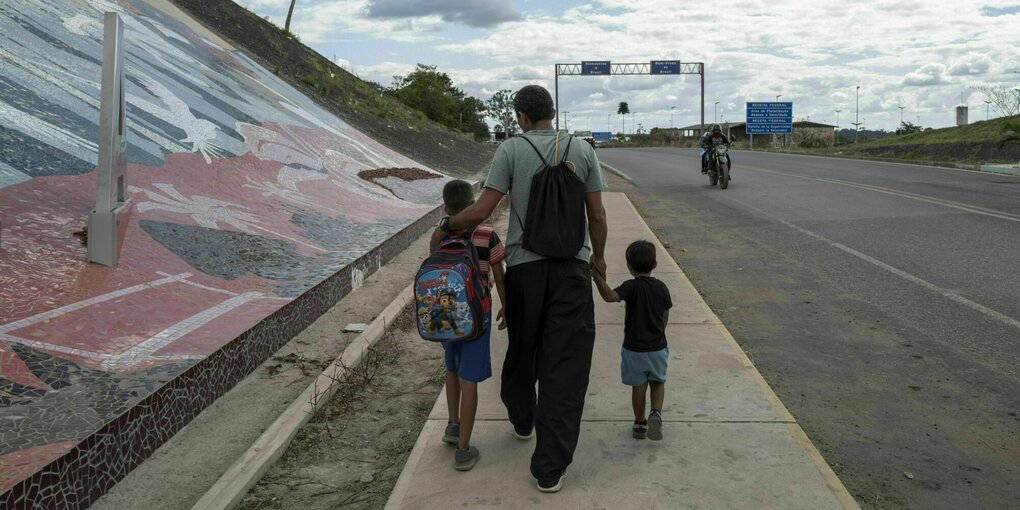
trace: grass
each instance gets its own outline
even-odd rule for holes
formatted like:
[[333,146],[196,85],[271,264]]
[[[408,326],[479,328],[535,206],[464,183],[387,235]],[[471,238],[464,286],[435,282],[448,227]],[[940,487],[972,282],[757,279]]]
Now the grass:
[[1020,120],[1020,116],[1013,116],[981,121],[963,126],[937,129],[900,136],[864,142],[867,146],[921,144],[943,144],[976,142],[980,143],[987,142],[997,142],[1006,130],[1006,123]]

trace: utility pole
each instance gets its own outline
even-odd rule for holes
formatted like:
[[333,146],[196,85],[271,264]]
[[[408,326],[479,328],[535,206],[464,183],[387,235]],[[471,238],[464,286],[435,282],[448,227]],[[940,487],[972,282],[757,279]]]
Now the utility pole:
[[567,117],[570,112],[568,111],[563,111],[564,121],[564,129],[568,131],[569,133],[568,117]]
[[611,134],[611,115],[613,114],[609,113],[611,114],[607,114],[607,132],[608,130]]
[[674,127],[674,112],[676,107],[675,106],[671,106],[670,113],[670,125],[671,131]]
[[899,106],[900,112],[900,116],[901,126],[903,123],[903,115],[905,107],[906,106]]
[[839,133],[839,115],[841,111],[838,107],[835,111],[836,115],[836,129],[835,134],[834,143],[838,141]]
[[855,118],[855,124],[854,122],[855,130],[855,145],[858,141],[859,137],[859,128],[860,124],[859,119],[859,89],[862,88],[858,85],[856,88],[856,95]]
[[717,123],[718,123],[718,113],[717,106],[719,103],[717,100],[714,104],[713,110],[714,112],[714,122]]
[[991,101],[987,100],[983,101],[986,103],[986,121],[990,120],[989,119],[989,107],[991,103]]

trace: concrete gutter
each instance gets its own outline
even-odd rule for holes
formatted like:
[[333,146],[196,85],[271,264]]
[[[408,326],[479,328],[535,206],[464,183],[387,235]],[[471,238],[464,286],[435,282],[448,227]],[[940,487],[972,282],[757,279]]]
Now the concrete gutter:
[[413,295],[412,286],[408,286],[381,312],[361,334],[350,343],[341,355],[332,362],[258,439],[240,459],[228,469],[205,495],[193,506],[193,510],[227,510],[236,506],[263,475],[283,454],[302,426],[309,421],[319,407],[328,402],[337,388],[336,382],[344,371],[359,364],[365,352],[382,338],[387,328],[410,301]]

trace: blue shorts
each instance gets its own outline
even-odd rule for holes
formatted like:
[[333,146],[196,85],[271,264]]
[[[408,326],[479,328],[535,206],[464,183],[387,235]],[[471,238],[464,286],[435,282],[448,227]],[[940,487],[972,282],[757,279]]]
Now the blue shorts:
[[667,347],[657,351],[645,352],[631,351],[625,348],[621,348],[621,375],[623,384],[630,386],[639,386],[648,382],[666,382],[668,365],[669,349]]
[[492,375],[490,349],[490,342],[491,326],[488,323],[477,339],[462,342],[442,344],[445,352],[445,363],[447,371],[456,373],[459,378],[472,382],[479,383],[491,377]]

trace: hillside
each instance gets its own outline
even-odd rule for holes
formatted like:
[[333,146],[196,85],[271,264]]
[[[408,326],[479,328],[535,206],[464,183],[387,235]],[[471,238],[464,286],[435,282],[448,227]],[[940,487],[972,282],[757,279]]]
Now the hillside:
[[491,146],[474,142],[426,118],[423,114],[384,94],[380,86],[360,79],[287,34],[279,27],[229,0],[171,0],[181,9],[247,54],[256,61],[339,117],[375,140],[410,158],[454,176],[473,177],[486,170],[493,152]]
[[844,155],[919,160],[963,162],[1014,162],[1020,159],[1020,143],[1010,142],[999,148],[998,143],[1006,129],[1007,122],[1020,122],[1020,115],[977,122],[965,126],[944,128],[864,142],[857,145],[837,147]]

